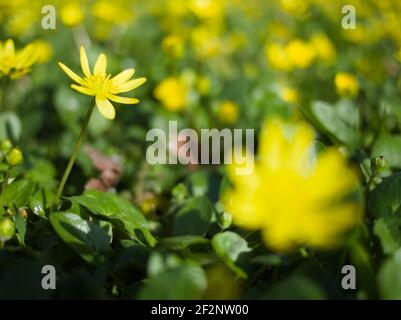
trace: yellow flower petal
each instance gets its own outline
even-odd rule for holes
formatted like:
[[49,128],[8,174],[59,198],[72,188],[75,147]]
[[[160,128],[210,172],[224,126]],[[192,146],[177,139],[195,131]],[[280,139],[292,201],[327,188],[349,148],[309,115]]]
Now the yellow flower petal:
[[97,75],[105,75],[106,73],[107,63],[107,59],[105,55],[106,54],[100,54],[95,64],[94,69],[94,74]]
[[73,85],[72,83],[71,88],[83,94],[90,95],[90,96],[94,96],[94,93],[89,89],[85,87],[75,85],[74,83]]
[[139,103],[139,100],[135,98],[123,97],[118,96],[114,95],[109,95],[108,98],[113,101],[118,103],[125,104],[135,104]]
[[83,72],[86,77],[90,77],[91,75],[91,74],[87,57],[85,49],[83,46],[81,46],[80,51],[80,59],[81,65]]
[[5,43],[4,45],[5,53],[8,55],[14,55],[15,53],[15,48],[14,41],[12,39],[8,39]]
[[103,98],[96,97],[96,104],[100,113],[106,118],[111,120],[115,118],[115,110],[113,106],[109,100],[107,99],[101,99]]
[[138,87],[144,83],[146,82],[146,78],[139,78],[126,82],[125,82],[115,87],[113,91],[115,91],[112,93],[118,93],[127,92],[132,90]]
[[80,84],[83,84],[83,79],[76,74],[70,69],[62,63],[60,62],[58,63],[61,69],[72,79],[76,82]]
[[114,77],[111,80],[113,84],[115,86],[127,81],[135,74],[135,69],[131,68],[126,70],[125,70],[118,74]]

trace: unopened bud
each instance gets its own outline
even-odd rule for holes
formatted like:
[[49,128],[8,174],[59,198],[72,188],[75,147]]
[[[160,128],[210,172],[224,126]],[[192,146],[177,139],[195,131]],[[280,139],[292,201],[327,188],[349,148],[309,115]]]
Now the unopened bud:
[[12,144],[10,140],[6,139],[7,140],[3,140],[0,144],[0,151],[4,152],[5,153],[9,152],[12,147]]
[[5,242],[11,239],[12,239],[15,234],[15,226],[11,218],[3,218],[1,219],[0,220],[0,242]]
[[12,150],[8,152],[6,158],[7,163],[10,167],[14,167],[19,165],[22,164],[23,160],[23,156],[21,151],[20,149],[15,147],[16,148],[10,149]]
[[371,165],[372,173],[375,175],[382,174],[386,167],[386,161],[384,157],[385,156],[380,155],[371,159]]

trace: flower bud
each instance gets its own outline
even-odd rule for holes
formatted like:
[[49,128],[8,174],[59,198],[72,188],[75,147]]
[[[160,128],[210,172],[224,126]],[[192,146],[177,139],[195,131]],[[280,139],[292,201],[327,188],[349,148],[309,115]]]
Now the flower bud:
[[4,152],[5,153],[9,152],[12,147],[12,144],[10,140],[6,139],[7,140],[3,140],[0,144],[0,151]]
[[13,238],[13,237],[15,233],[15,226],[11,218],[3,218],[1,219],[0,220],[0,242],[5,242]]
[[22,153],[20,149],[15,147],[16,148],[10,149],[12,150],[8,152],[6,158],[7,163],[10,167],[14,167],[19,165],[22,164],[23,160],[23,158]]
[[386,161],[384,157],[385,156],[380,155],[371,159],[371,166],[372,172],[375,176],[376,175],[383,173],[383,172],[386,167]]
[[232,215],[229,213],[225,211],[221,211],[217,216],[217,220],[219,225],[222,229],[226,229],[230,227],[232,223],[233,219]]

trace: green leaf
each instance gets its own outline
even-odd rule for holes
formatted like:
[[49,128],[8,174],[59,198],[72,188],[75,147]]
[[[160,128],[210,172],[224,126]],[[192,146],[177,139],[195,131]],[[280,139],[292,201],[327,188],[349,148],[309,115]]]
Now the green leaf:
[[136,240],[142,244],[147,244],[153,247],[156,243],[156,240],[149,230],[149,226],[147,221],[140,211],[129,201],[111,193],[92,190],[86,190],[83,195],[69,198],[71,201],[76,202],[85,207],[94,214],[110,219],[113,223],[122,225],[131,238]]
[[391,135],[387,133],[382,133],[376,141],[373,147],[372,153],[372,157],[379,156],[384,156],[387,164],[391,167],[401,168],[401,135]]
[[146,281],[146,282],[139,294],[139,299],[152,300],[191,300],[200,299],[207,286],[207,280],[203,269],[198,266],[186,265],[171,269],[169,269]]
[[358,142],[358,129],[359,117],[357,108],[348,100],[340,100],[335,106],[322,101],[314,101],[311,106],[311,111],[315,120],[317,121],[318,126],[328,133],[332,138],[338,142],[344,143],[350,147],[355,147]]
[[0,140],[6,139],[19,140],[21,133],[21,128],[22,128],[20,119],[19,118],[15,113],[10,112],[0,113]]
[[288,278],[282,281],[269,290],[267,294],[262,298],[269,299],[273,299],[304,300],[320,300],[326,298],[325,294],[316,282],[302,275],[293,275]]
[[386,260],[379,271],[378,278],[378,283],[380,294],[383,299],[400,300],[401,298],[401,272],[400,274],[401,266],[401,250],[399,250],[394,253],[394,255]]
[[25,246],[25,242],[26,224],[26,219],[25,219],[21,216],[20,212],[17,212],[15,219],[15,222],[16,228],[18,232],[18,237],[22,245]]
[[374,234],[379,238],[384,254],[391,254],[401,247],[401,217],[390,216],[386,216],[378,219],[374,222]]
[[7,186],[5,193],[5,201],[8,206],[14,205],[18,208],[23,207],[28,205],[30,197],[34,190],[34,183],[29,180],[18,180]]
[[217,255],[221,258],[228,267],[239,276],[243,278],[247,278],[245,272],[235,265],[239,257],[243,253],[250,252],[251,249],[245,239],[244,239],[236,233],[230,231],[226,231],[221,233],[216,234],[212,239],[212,246]]
[[69,212],[58,212],[50,214],[49,219],[54,229],[63,241],[74,249],[83,259],[89,263],[95,263],[103,261],[103,254],[110,252],[109,238],[106,232],[94,223],[83,219],[79,215]]
[[369,211],[374,217],[378,217],[395,214],[401,214],[401,172],[392,175],[386,178],[373,190],[369,196],[368,201],[368,207]]
[[160,243],[166,247],[172,250],[184,250],[191,246],[201,244],[205,244],[209,243],[209,240],[200,236],[196,236],[188,235],[186,236],[168,237],[160,240]]
[[209,199],[205,197],[196,197],[188,200],[182,208],[178,212],[175,217],[173,231],[174,236],[189,235],[205,235],[209,227],[213,214],[213,207]]

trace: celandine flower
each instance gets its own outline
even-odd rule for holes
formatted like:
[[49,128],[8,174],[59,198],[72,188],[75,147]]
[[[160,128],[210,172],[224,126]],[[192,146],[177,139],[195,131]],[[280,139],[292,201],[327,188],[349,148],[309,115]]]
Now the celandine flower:
[[268,123],[261,132],[260,141],[259,157],[255,164],[254,171],[248,175],[235,175],[235,165],[231,166],[229,171],[234,187],[223,196],[223,202],[234,217],[234,223],[248,229],[261,229],[263,237],[267,245],[276,251],[286,251],[302,246],[322,248],[330,248],[338,244],[343,238],[343,233],[359,221],[361,210],[360,202],[349,195],[358,190],[358,178],[352,169],[347,165],[346,159],[336,148],[328,148],[320,154],[314,157],[311,145],[316,134],[308,124],[297,124],[292,133],[286,132],[284,124],[277,119]]
[[80,59],[82,70],[85,76],[81,77],[79,76],[61,62],[59,62],[59,65],[65,73],[79,85],[73,84],[70,87],[83,94],[95,97],[96,105],[103,116],[108,119],[115,119],[115,110],[110,100],[122,104],[135,104],[139,102],[139,100],[135,98],[117,96],[117,94],[130,91],[142,85],[147,79],[143,77],[130,80],[136,71],[132,68],[128,69],[111,78],[111,75],[106,73],[107,63],[107,59],[104,54],[100,54],[95,64],[92,75],[89,65],[85,49],[81,46],[80,53]]
[[12,79],[17,79],[30,72],[32,67],[37,60],[38,56],[34,45],[30,44],[26,46],[20,50],[15,49],[14,41],[11,38],[4,42],[5,43],[0,42],[0,77],[8,76]]

